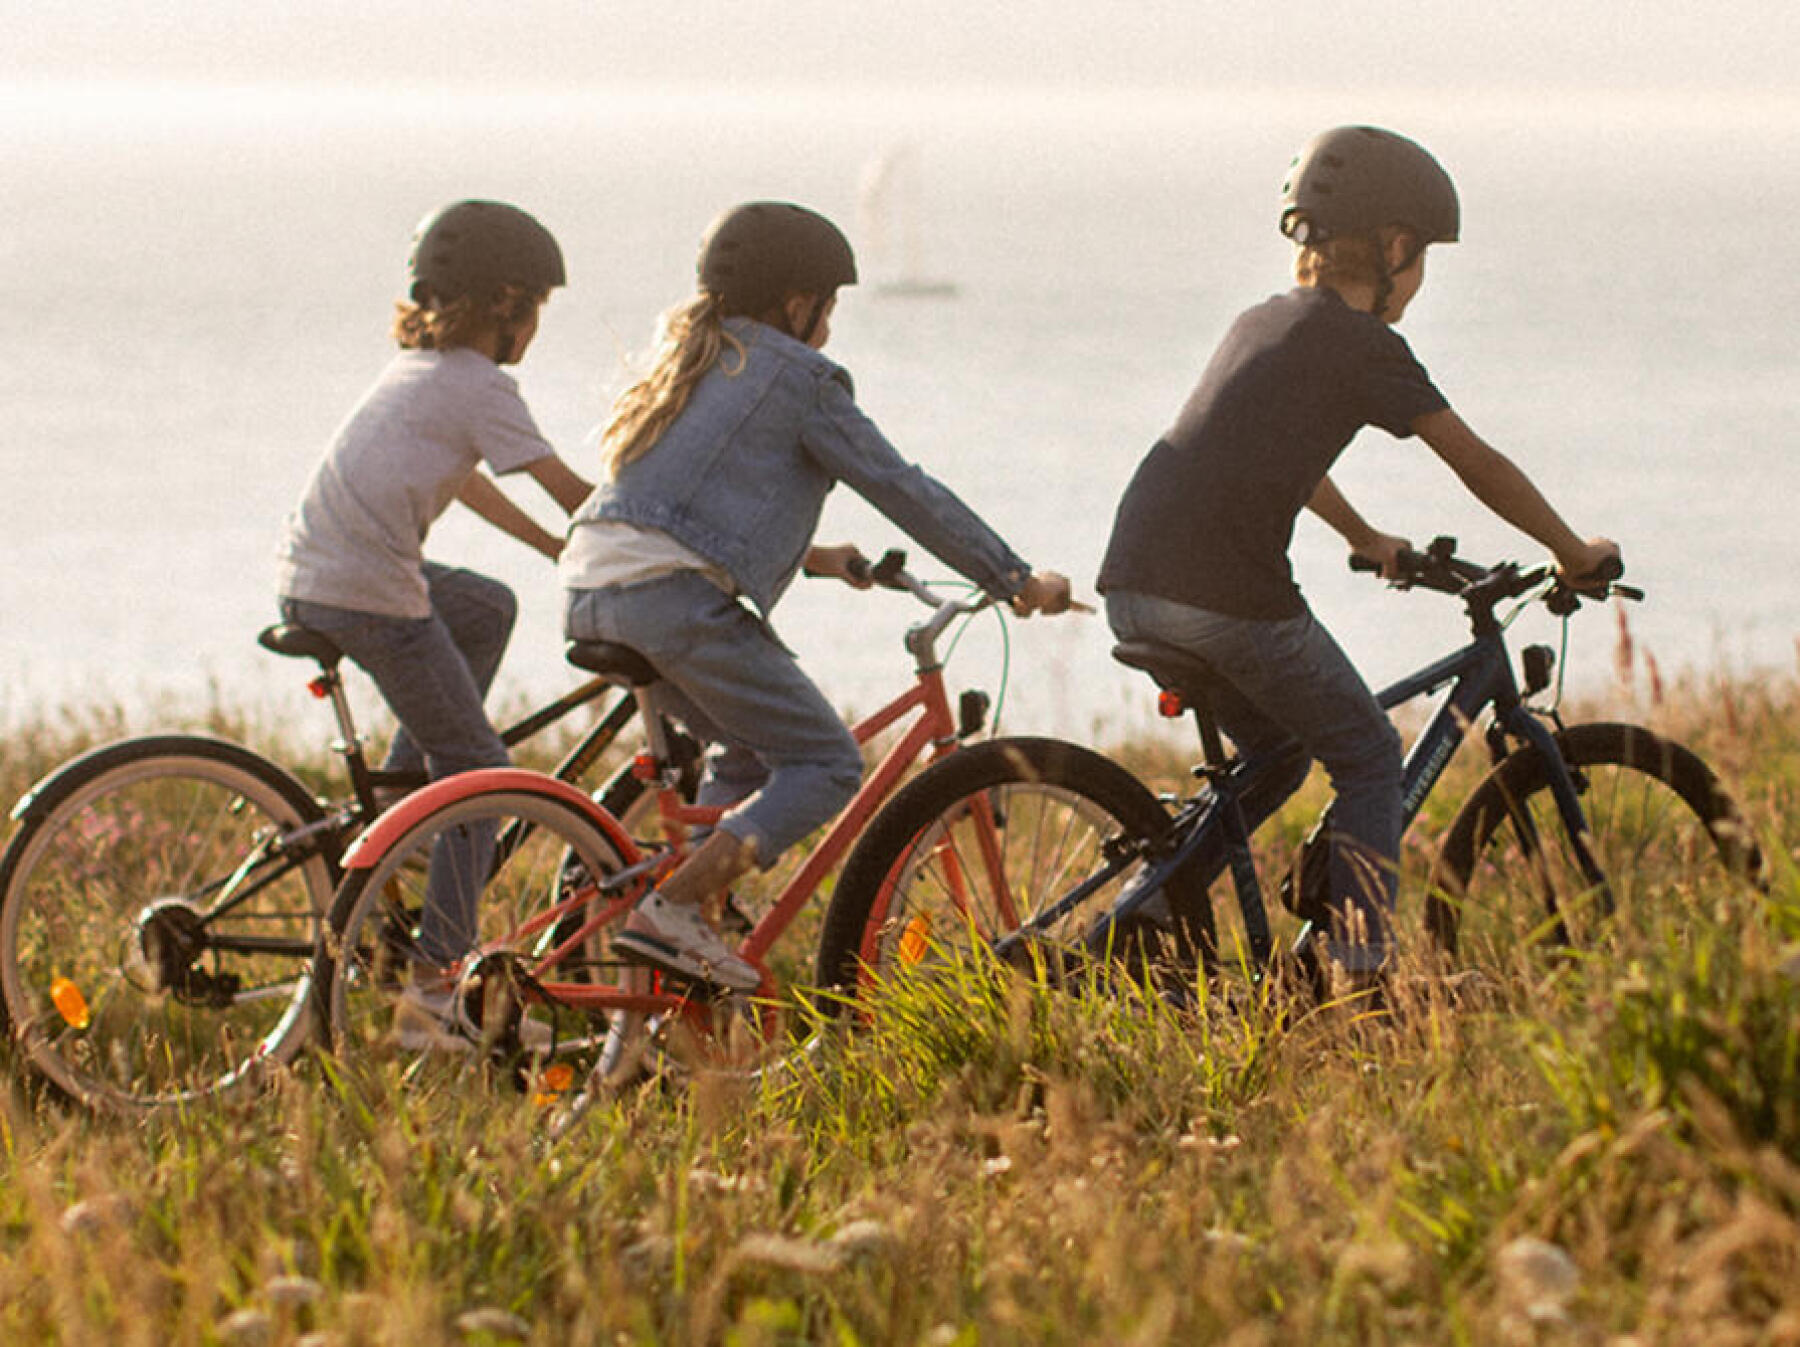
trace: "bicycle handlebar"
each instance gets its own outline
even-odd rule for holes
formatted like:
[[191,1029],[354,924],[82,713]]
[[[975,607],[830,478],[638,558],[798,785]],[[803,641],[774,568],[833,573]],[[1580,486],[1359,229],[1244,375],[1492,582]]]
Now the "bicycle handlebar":
[[[1484,566],[1456,556],[1456,539],[1440,535],[1422,552],[1404,548],[1397,559],[1401,573],[1389,582],[1397,588],[1427,588],[1491,606],[1494,602],[1523,595],[1535,588],[1546,585],[1541,599],[1552,612],[1562,616],[1576,611],[1583,599],[1603,599],[1610,596],[1637,601],[1645,597],[1642,589],[1617,583],[1623,572],[1623,562],[1617,557],[1608,558],[1596,572],[1573,584],[1546,564],[1522,570],[1514,561]],[[1375,574],[1381,567],[1369,558],[1351,555],[1350,569]]]

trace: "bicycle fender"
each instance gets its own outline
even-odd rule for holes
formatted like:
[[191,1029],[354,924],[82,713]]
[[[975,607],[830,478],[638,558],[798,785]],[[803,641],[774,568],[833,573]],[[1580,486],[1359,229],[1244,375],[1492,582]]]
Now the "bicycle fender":
[[602,833],[618,850],[627,865],[639,860],[639,850],[620,823],[576,786],[546,774],[518,768],[476,769],[440,779],[416,790],[387,810],[349,846],[341,864],[345,871],[370,869],[394,842],[435,810],[484,793],[510,792],[540,795],[569,805]]

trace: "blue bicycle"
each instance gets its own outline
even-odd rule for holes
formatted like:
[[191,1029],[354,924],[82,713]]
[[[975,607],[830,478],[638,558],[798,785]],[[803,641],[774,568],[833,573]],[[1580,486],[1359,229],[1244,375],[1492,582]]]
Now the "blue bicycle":
[[[1213,676],[1203,663],[1176,649],[1128,642],[1114,656],[1156,679],[1165,715],[1194,714],[1204,752],[1191,797],[1159,802],[1123,768],[1098,753],[1051,739],[999,739],[960,752],[917,777],[878,814],[848,862],[827,917],[818,973],[821,984],[853,989],[964,946],[983,945],[1021,967],[1061,970],[1130,955],[1170,984],[1192,987],[1195,964],[1236,963],[1258,978],[1276,962],[1276,941],[1251,851],[1244,801],[1269,774],[1285,775],[1301,751],[1296,746],[1253,762],[1227,753],[1211,711]],[[1481,566],[1455,556],[1455,541],[1440,537],[1424,552],[1407,555],[1397,588],[1433,590],[1459,598],[1470,622],[1471,642],[1377,694],[1386,710],[1442,690],[1444,695],[1405,758],[1404,808],[1410,826],[1464,740],[1479,732],[1493,763],[1448,827],[1425,888],[1424,925],[1438,949],[1480,959],[1588,943],[1627,912],[1652,921],[1676,903],[1692,903],[1713,876],[1762,886],[1764,863],[1751,829],[1711,768],[1690,750],[1642,726],[1618,723],[1563,724],[1556,652],[1543,644],[1526,647],[1516,676],[1505,636],[1514,617],[1539,602],[1564,622],[1591,599],[1642,596],[1613,578],[1577,592],[1546,567]],[[1301,923],[1288,949],[1304,967],[1326,914],[1324,819],[1281,885],[1281,898]],[[1229,875],[1237,926],[1223,937],[1213,903],[1215,880]]]

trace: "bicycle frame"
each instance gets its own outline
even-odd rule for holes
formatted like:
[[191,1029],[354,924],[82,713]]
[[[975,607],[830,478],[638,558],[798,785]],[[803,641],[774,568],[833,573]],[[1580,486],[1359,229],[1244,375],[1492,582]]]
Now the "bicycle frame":
[[[345,870],[371,869],[394,842],[437,808],[489,792],[520,790],[552,794],[583,814],[619,851],[625,870],[596,884],[591,882],[518,928],[487,942],[472,958],[503,948],[521,948],[533,937],[579,916],[579,926],[552,949],[535,957],[530,970],[537,995],[557,1004],[590,1011],[703,1012],[688,992],[631,992],[616,984],[548,981],[544,976],[602,927],[622,916],[642,893],[635,882],[647,874],[671,869],[681,853],[687,829],[715,824],[724,810],[687,804],[672,786],[658,791],[658,812],[671,844],[646,854],[614,817],[592,799],[532,772],[503,768],[462,773],[434,783],[389,809],[353,846],[343,862]],[[888,729],[911,720],[746,938],[738,951],[764,974],[761,995],[771,994],[775,985],[764,958],[916,760],[934,761],[953,750],[961,738],[935,651],[935,640],[956,612],[946,603],[936,619],[911,628],[906,643],[916,662],[912,686],[851,727],[856,742],[863,746]],[[504,841],[495,864],[505,864]]]
[[[205,896],[224,895],[209,903],[203,915],[208,923],[227,914],[320,853],[319,839],[338,837],[372,810],[376,786],[419,784],[416,775],[369,769],[352,731],[341,743],[353,746],[342,750],[350,764],[353,798],[325,816],[269,838],[241,862],[236,871],[202,890]],[[568,752],[553,771],[556,778],[571,782],[585,773],[638,712],[634,699],[624,695]],[[597,699],[612,685],[596,677],[503,731],[501,737],[510,748]],[[209,933],[207,948],[237,953],[311,956],[312,943],[304,939]],[[332,696],[341,727],[348,722],[348,708],[342,699],[341,685],[334,680],[324,695]],[[341,861],[327,856],[334,881],[341,875]]]
[[[1499,624],[1488,613],[1476,618],[1476,633],[1471,643],[1381,690],[1376,699],[1385,712],[1450,686],[1404,759],[1402,829],[1408,828],[1485,708],[1493,707],[1494,721],[1487,734],[1494,761],[1504,757],[1509,738],[1540,751],[1573,851],[1586,878],[1604,891],[1606,879],[1586,843],[1588,828],[1576,785],[1547,725],[1524,705]],[[1167,836],[1174,842],[1116,898],[1109,920],[1115,923],[1134,914],[1162,889],[1171,874],[1217,838],[1234,881],[1251,959],[1259,966],[1267,962],[1273,946],[1261,887],[1249,858],[1249,828],[1241,813],[1240,799],[1257,778],[1289,761],[1298,748],[1290,746],[1234,766],[1213,783],[1212,793],[1192,799],[1173,819]],[[999,944],[1002,956],[1023,937],[1047,930],[1118,875],[1136,856],[1119,856]],[[1296,940],[1297,947],[1311,938],[1312,923],[1305,924]],[[1529,820],[1519,818],[1514,826],[1529,827]],[[1204,876],[1209,885],[1218,872]]]

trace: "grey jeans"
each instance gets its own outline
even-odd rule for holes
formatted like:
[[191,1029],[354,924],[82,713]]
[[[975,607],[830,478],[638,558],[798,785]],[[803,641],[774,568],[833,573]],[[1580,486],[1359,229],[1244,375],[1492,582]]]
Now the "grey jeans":
[[854,795],[862,775],[861,753],[841,718],[764,622],[697,572],[683,571],[632,586],[569,591],[564,628],[572,639],[608,639],[636,650],[655,667],[661,679],[652,694],[659,710],[682,722],[695,737],[713,745],[698,802],[733,809],[719,825],[755,846],[758,862],[765,868],[815,828],[831,819]]
[[[1326,768],[1337,796],[1331,810],[1331,883],[1335,922],[1327,945],[1331,956],[1351,972],[1381,968],[1389,956],[1402,816],[1402,755],[1400,738],[1363,679],[1332,637],[1308,612],[1289,619],[1262,620],[1234,617],[1135,592],[1115,591],[1106,595],[1108,621],[1120,639],[1149,640],[1176,647],[1202,659],[1219,677],[1214,706],[1220,726],[1247,761],[1269,756],[1295,741]],[[1261,783],[1245,796],[1245,814],[1254,829],[1304,780],[1304,764],[1284,780]]]
[[[338,608],[290,598],[282,600],[282,613],[290,621],[325,634],[370,675],[399,723],[384,765],[398,771],[426,770],[433,780],[464,771],[508,764],[508,752],[485,712],[484,701],[506,647],[516,614],[516,600],[505,584],[473,572],[428,562],[424,568],[434,612],[426,619],[408,619]],[[477,925],[477,904],[492,852],[492,839],[459,828],[435,847],[418,941],[421,956],[442,968],[452,963],[473,946]]]

